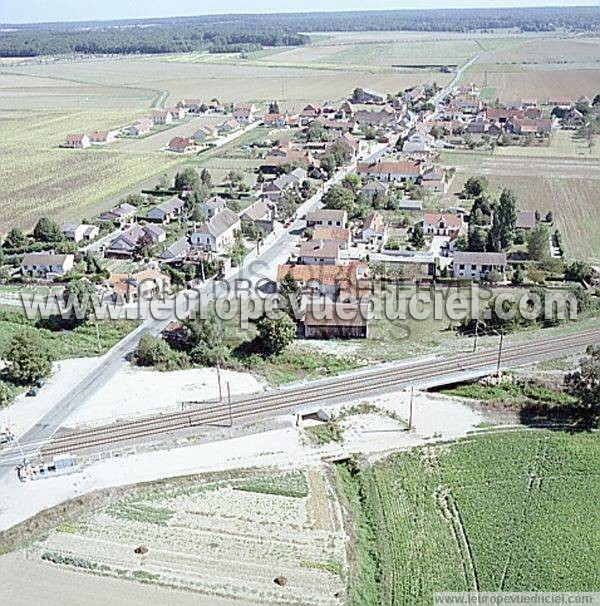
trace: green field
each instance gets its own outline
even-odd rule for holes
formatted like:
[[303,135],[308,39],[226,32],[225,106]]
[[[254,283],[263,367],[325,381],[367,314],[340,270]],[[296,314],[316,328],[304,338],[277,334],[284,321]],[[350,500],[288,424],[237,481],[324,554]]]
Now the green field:
[[355,564],[350,586],[352,606],[385,605],[430,606],[434,591],[600,591],[600,577],[597,565],[600,554],[600,515],[597,505],[600,495],[600,443],[597,435],[523,431],[475,437],[455,443],[396,454],[374,466],[352,472],[346,467],[337,467],[337,476],[348,505],[353,524]]
[[509,147],[495,149],[494,154],[474,152],[444,152],[443,162],[448,166],[456,167],[457,171],[446,198],[446,205],[452,205],[458,202],[457,196],[467,178],[473,174],[484,176],[489,180],[491,192],[498,192],[504,188],[510,188],[516,193],[518,208],[525,210],[539,210],[543,215],[552,210],[555,223],[563,235],[567,256],[587,259],[596,263],[600,260],[600,215],[597,210],[598,193],[598,176],[600,168],[600,145],[596,144],[592,154],[582,152],[582,144],[569,133],[559,131],[553,135],[550,147],[544,148]]

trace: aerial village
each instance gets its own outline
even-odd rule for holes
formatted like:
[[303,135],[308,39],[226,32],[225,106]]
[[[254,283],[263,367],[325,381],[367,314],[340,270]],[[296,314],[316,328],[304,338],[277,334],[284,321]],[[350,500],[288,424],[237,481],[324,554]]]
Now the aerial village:
[[[67,135],[63,147],[81,149],[97,145],[111,145],[121,139],[140,139],[152,132],[198,116],[213,116],[218,122],[200,126],[192,137],[172,137],[163,152],[189,155],[191,160],[258,127],[273,129],[277,136],[242,147],[245,154],[259,162],[249,182],[241,172],[231,171],[223,183],[214,183],[209,170],[191,167],[178,172],[173,179],[128,197],[95,218],[58,227],[45,218],[23,242],[9,233],[2,247],[15,261],[5,278],[21,283],[62,283],[76,277],[88,277],[106,297],[127,304],[191,287],[214,277],[226,277],[243,264],[248,254],[286,230],[302,235],[285,260],[272,270],[277,286],[293,280],[308,299],[316,295],[356,308],[375,278],[402,283],[448,281],[484,281],[496,284],[522,281],[522,261],[530,262],[522,246],[528,233],[542,222],[552,227],[549,245],[552,257],[561,257],[560,233],[553,228],[552,215],[516,209],[516,249],[493,244],[493,211],[485,196],[485,180],[473,175],[458,199],[446,197],[455,170],[438,162],[444,149],[491,149],[505,145],[545,145],[553,128],[575,128],[589,99],[526,99],[508,106],[483,101],[475,86],[457,86],[445,91],[434,85],[418,85],[394,95],[358,88],[338,104],[309,103],[295,114],[273,102],[259,111],[255,104],[221,103],[217,100],[181,99],[174,108],[159,110],[121,130]],[[300,338],[367,338],[368,328],[365,318],[317,320],[308,306],[297,327]]]

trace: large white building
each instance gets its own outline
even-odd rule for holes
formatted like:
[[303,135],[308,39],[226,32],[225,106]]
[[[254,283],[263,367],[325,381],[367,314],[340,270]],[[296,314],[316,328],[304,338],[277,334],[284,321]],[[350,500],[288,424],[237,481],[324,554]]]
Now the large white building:
[[453,277],[458,279],[475,280],[488,277],[492,272],[496,272],[504,279],[507,266],[507,257],[505,253],[485,252],[455,252],[453,262]]

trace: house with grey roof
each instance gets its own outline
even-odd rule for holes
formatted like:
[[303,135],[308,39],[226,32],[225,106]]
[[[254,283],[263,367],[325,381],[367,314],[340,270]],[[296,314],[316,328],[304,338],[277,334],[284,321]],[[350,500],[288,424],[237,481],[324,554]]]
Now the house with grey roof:
[[361,188],[359,193],[367,197],[372,200],[379,196],[382,197],[386,196],[389,190],[390,186],[388,183],[377,181],[371,181]]
[[177,196],[174,196],[152,208],[147,213],[148,220],[159,221],[163,223],[167,223],[181,215],[186,202]]
[[73,269],[74,265],[74,254],[28,253],[23,258],[20,268],[23,276],[38,277],[50,279],[63,276]]
[[187,237],[183,236],[166,248],[164,252],[158,258],[167,263],[179,261],[185,258],[191,247]]
[[90,241],[99,236],[99,227],[95,225],[85,224],[76,224],[65,224],[60,228],[65,238],[74,242],[77,243],[84,240]]
[[261,230],[266,233],[273,231],[275,222],[275,207],[271,204],[265,201],[258,201],[247,208],[241,213],[240,217],[242,224],[248,223],[252,223]]
[[226,208],[226,200],[221,197],[217,195],[209,198],[203,202],[199,205],[205,214],[208,219],[212,218],[216,214],[220,212]]
[[129,229],[117,235],[109,244],[105,252],[105,256],[112,257],[125,258],[132,257],[143,238],[148,238],[152,244],[157,244],[165,241],[166,237],[166,233],[164,229],[158,225],[152,224],[135,224]]
[[98,220],[104,222],[111,222],[118,223],[122,225],[132,219],[137,212],[137,207],[128,203],[124,203],[101,214]]
[[505,253],[489,252],[455,252],[453,260],[453,277],[458,279],[473,280],[479,280],[482,278],[488,278],[492,272],[496,272],[504,280],[507,267],[507,257]]
[[518,211],[516,219],[516,228],[519,229],[529,230],[534,228],[538,222],[535,211]]
[[241,224],[240,217],[235,213],[229,209],[225,208],[203,224],[195,231],[191,234],[191,242],[194,247],[212,251],[216,253],[220,253],[228,246],[232,245],[235,240],[236,233],[241,230]]

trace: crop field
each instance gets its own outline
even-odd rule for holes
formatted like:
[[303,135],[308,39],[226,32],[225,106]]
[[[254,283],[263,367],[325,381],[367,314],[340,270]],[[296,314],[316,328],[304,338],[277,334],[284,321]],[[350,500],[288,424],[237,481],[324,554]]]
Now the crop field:
[[425,448],[392,456],[385,461],[353,473],[346,467],[338,467],[337,473],[353,521],[356,558],[351,572],[351,605],[388,605],[429,606],[436,591],[599,591],[600,585],[597,563],[600,553],[600,513],[595,505],[600,497],[598,470],[600,462],[600,442],[594,434],[569,435],[557,433],[525,431],[474,437],[457,443]]
[[460,192],[466,179],[473,174],[485,176],[489,181],[492,190],[500,190],[505,187],[512,189],[517,194],[517,206],[524,210],[538,210],[543,214],[552,210],[555,222],[563,236],[567,255],[598,262],[600,247],[600,216],[598,212],[598,187],[600,183],[600,164],[598,160],[552,157],[538,157],[526,154],[546,153],[546,148],[511,148],[497,151],[508,154],[515,150],[514,156],[469,153],[445,153],[444,160],[448,165],[456,167],[457,171],[448,195],[448,203],[456,201],[455,195]]
[[473,82],[494,91],[493,98],[497,97],[504,101],[513,101],[528,97],[533,97],[542,100],[549,96],[564,96],[576,99],[583,95],[594,96],[600,87],[600,38],[586,37],[571,38],[552,36],[540,36],[516,39],[514,44],[499,45],[494,49],[479,53],[479,60],[466,71],[463,77],[464,82]]
[[108,146],[104,149],[71,150],[57,148],[69,132],[88,132],[96,128],[119,126],[124,123],[124,114],[120,111],[41,112],[8,112],[0,122],[0,155],[11,160],[0,166],[0,208],[2,212],[0,231],[5,232],[12,226],[31,227],[41,214],[51,214],[60,219],[83,217],[98,210],[103,201],[147,177],[160,174],[170,167],[176,165],[182,159],[158,153],[119,153]]
[[[246,479],[211,483],[201,482],[124,499],[73,523],[64,524],[33,548],[33,553],[47,564],[114,577],[185,589],[205,594],[265,603],[330,605],[341,604],[345,591],[344,579],[346,570],[345,539],[339,511],[331,496],[331,489],[319,471],[296,471]],[[136,554],[133,550],[143,545],[148,553]],[[277,577],[285,578],[284,586],[279,586],[273,581]]]

